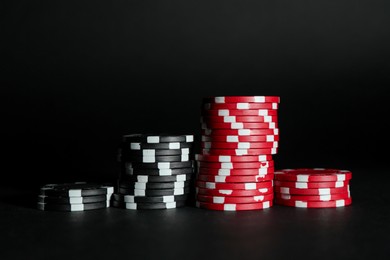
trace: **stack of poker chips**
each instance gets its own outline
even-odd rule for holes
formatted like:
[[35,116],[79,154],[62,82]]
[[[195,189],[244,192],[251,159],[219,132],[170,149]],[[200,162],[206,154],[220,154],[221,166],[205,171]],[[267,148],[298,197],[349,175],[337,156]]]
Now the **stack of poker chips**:
[[193,155],[192,153],[193,135],[145,135],[136,134],[123,136],[120,158],[121,166],[121,173],[118,182],[118,186],[117,193],[113,195],[113,206],[129,209],[167,209],[181,207],[185,205],[190,191],[190,182],[194,173],[194,163],[192,159]]
[[352,177],[352,172],[345,170],[315,168],[313,169],[288,169],[277,171],[275,173],[275,203],[280,205],[303,208],[326,208],[343,207],[351,204],[352,200],[350,195],[349,182]]
[[229,96],[221,97],[205,98],[203,102],[201,124],[202,122],[202,153],[196,155],[198,166],[198,171],[196,185],[196,203],[198,207],[207,209],[228,211],[249,210],[257,210],[271,207],[273,200],[273,181],[274,163],[271,156],[277,153],[279,136],[278,132],[277,113],[279,97],[271,96]]
[[47,184],[40,188],[40,193],[38,196],[37,208],[41,210],[66,211],[82,211],[100,209],[109,207],[111,196],[114,190],[113,186],[105,186],[97,184],[90,184],[83,182],[77,182],[75,183],[53,184]]

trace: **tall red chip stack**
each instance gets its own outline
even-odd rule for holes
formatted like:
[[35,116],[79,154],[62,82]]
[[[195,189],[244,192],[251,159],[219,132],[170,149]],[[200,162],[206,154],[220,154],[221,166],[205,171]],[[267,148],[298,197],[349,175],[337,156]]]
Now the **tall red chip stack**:
[[276,96],[227,96],[225,97],[212,97],[204,99],[202,105],[201,127],[202,127],[201,153],[196,155],[198,165],[196,187],[196,199],[197,207],[206,209],[227,211],[254,210],[262,209],[271,207],[273,202],[273,190],[274,162],[272,156],[277,153],[279,139],[278,118],[277,111],[280,98]]

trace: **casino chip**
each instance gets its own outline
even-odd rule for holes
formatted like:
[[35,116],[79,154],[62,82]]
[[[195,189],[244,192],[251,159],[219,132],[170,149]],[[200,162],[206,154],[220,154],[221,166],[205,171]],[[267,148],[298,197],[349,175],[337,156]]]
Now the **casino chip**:
[[75,182],[77,183],[48,184],[41,187],[37,202],[37,208],[41,210],[66,211],[83,211],[106,208],[110,206],[110,200],[113,193],[113,187],[104,185],[81,182]]
[[112,199],[112,206],[127,209],[166,209],[180,207],[184,206],[187,201],[191,189],[190,186],[195,171],[194,166],[192,147],[193,147],[193,135],[172,135],[160,134],[146,135],[137,134],[133,135],[127,135],[123,137],[120,154],[121,172],[119,177],[117,190]]
[[305,208],[330,208],[347,206],[351,204],[352,200],[350,194],[350,181],[352,178],[352,173],[346,170],[315,168],[311,169],[303,168],[301,169],[287,169],[276,171],[274,172],[275,180],[275,204],[286,206]]
[[272,206],[273,192],[274,164],[272,155],[277,153],[279,145],[278,115],[277,111],[280,98],[276,96],[221,96],[204,98],[201,114],[201,127],[202,131],[201,154],[197,154],[195,158],[197,162],[196,198],[198,207],[215,210],[258,210]]

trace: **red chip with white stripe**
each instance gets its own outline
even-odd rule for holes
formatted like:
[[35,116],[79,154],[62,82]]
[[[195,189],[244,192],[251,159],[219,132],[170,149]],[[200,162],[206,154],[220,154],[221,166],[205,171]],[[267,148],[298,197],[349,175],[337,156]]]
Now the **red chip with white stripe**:
[[352,199],[351,198],[347,198],[347,199],[336,200],[330,201],[298,201],[300,200],[295,201],[291,200],[275,199],[275,204],[286,206],[296,207],[301,208],[329,208],[342,207],[350,205],[352,203]]
[[246,122],[254,122],[258,123],[265,122],[277,122],[279,117],[275,116],[213,116],[205,115],[201,117],[201,122],[209,123],[210,122],[228,123],[241,122],[245,123]]
[[238,204],[220,204],[201,202],[196,202],[196,206],[199,208],[207,209],[211,210],[228,211],[235,211],[254,210],[258,210],[263,209],[270,208],[273,204],[272,200],[268,201],[254,203]]
[[220,190],[216,189],[212,189],[202,188],[196,187],[196,193],[201,195],[216,196],[234,196],[232,197],[241,196],[256,196],[268,194],[272,194],[274,189],[270,188],[263,188],[255,190],[242,190],[224,189],[220,189]]
[[273,180],[274,175],[272,174],[259,175],[247,176],[226,176],[210,175],[198,174],[197,179],[201,181],[209,182],[224,183],[247,183],[260,182],[269,181]]
[[225,136],[202,136],[202,141],[205,142],[225,142],[230,143],[251,142],[270,142],[279,141],[279,136],[277,135],[273,135],[253,136],[243,136],[231,135],[227,135]]
[[253,162],[246,162],[244,163],[240,162],[207,162],[201,161],[197,163],[200,168],[205,168],[226,169],[247,169],[264,168],[273,167],[274,165],[274,161]]
[[209,97],[202,99],[206,102],[211,103],[237,103],[241,102],[256,103],[280,103],[280,97],[278,96],[217,96],[215,97]]
[[225,142],[201,142],[201,147],[207,149],[214,149],[212,148],[219,149],[256,149],[273,148],[277,148],[278,146],[278,142],[239,142],[235,143]]
[[305,195],[326,195],[344,193],[348,193],[349,191],[349,184],[348,186],[339,188],[328,188],[308,189],[301,189],[285,187],[275,186],[274,188],[275,192],[281,193],[284,194]]
[[211,148],[213,149],[203,149],[202,152],[203,154],[212,155],[231,155],[235,156],[250,155],[270,155],[278,153],[278,149],[276,148],[253,149],[217,149]]
[[209,175],[222,176],[251,176],[262,175],[273,174],[274,170],[273,166],[268,168],[264,168],[244,169],[232,169],[212,168],[198,168],[198,173],[201,174]]
[[335,200],[346,199],[350,198],[350,194],[349,192],[347,193],[332,194],[326,195],[291,195],[287,194],[275,193],[275,198],[286,200],[299,201],[330,201]]
[[279,112],[277,110],[269,109],[261,109],[247,110],[227,109],[219,109],[217,110],[204,110],[203,115],[216,116],[274,116],[278,114],[277,112]]
[[231,203],[235,204],[250,203],[254,203],[273,200],[274,196],[273,194],[268,194],[266,195],[253,196],[245,197],[235,197],[219,196],[215,196],[197,195],[197,200],[203,202],[213,203],[218,204],[224,204]]
[[347,170],[330,169],[320,168],[311,168],[313,169],[305,168],[300,169],[289,169],[279,170],[275,172],[275,180],[286,181],[309,182],[336,182],[350,180],[352,177],[352,173]]
[[275,186],[288,187],[300,189],[307,189],[326,188],[336,188],[345,187],[349,185],[349,181],[328,182],[295,182],[281,181],[275,180]]
[[196,154],[195,156],[196,160],[200,161],[209,162],[222,162],[220,163],[227,162],[264,162],[273,160],[271,155],[267,155],[247,156],[239,156],[219,155],[221,156],[215,155],[206,155]]
[[225,123],[211,122],[207,122],[209,123],[202,123],[201,127],[205,130],[208,129],[259,129],[274,129],[278,128],[278,124],[274,122],[270,122],[252,123],[241,122]]
[[253,136],[274,135],[279,135],[279,129],[275,128],[277,129],[202,129],[202,135],[211,136],[224,136],[228,135],[247,136]]
[[278,108],[278,103],[257,103],[241,102],[239,103],[204,103],[203,105],[203,109],[206,110],[230,109],[243,110],[251,110],[264,109],[268,109],[277,110]]
[[252,183],[220,183],[212,182],[196,181],[196,186],[200,188],[213,189],[221,190],[225,189],[242,190],[255,190],[265,188],[271,188],[273,187],[273,183],[272,181],[268,181]]

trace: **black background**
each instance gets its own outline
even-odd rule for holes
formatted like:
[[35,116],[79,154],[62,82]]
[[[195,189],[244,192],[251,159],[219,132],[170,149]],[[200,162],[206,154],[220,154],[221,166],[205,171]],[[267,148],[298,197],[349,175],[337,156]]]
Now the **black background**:
[[2,42],[1,82],[3,113],[1,141],[3,150],[3,165],[7,170],[3,176],[9,178],[10,184],[25,185],[81,180],[113,181],[118,173],[116,154],[121,134],[147,132],[178,132],[199,134],[199,118],[201,97],[216,95],[281,95],[279,118],[281,137],[279,154],[275,157],[277,168],[296,167],[323,167],[346,168],[352,170],[387,166],[389,138],[388,107],[389,94],[390,20],[388,1],[226,1],[15,1],[1,4]]

